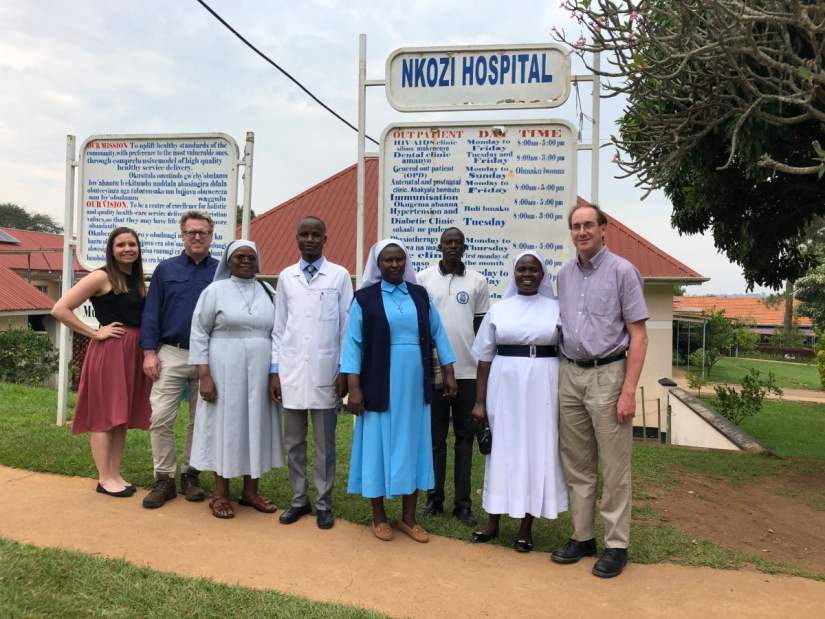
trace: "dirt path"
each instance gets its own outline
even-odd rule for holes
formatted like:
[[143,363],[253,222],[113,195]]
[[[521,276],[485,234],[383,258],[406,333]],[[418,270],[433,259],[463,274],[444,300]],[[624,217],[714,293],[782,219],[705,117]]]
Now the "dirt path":
[[[769,399],[782,399],[792,401],[820,403],[825,403],[825,391],[810,390],[806,389],[783,388],[783,396],[778,396],[772,393],[765,396]],[[674,368],[672,378],[679,386],[695,396],[695,390],[691,389],[688,384],[687,373],[683,370]],[[713,387],[718,383],[709,383],[702,388],[704,393],[713,394]]]
[[438,537],[423,546],[400,535],[389,544],[376,540],[367,528],[340,521],[332,531],[320,532],[310,518],[288,527],[277,524],[275,517],[240,508],[234,521],[212,519],[204,504],[190,504],[179,498],[159,510],[145,510],[139,506],[144,490],[131,499],[117,500],[94,493],[92,480],[29,472],[0,466],[1,536],[23,542],[124,559],[140,566],[255,588],[269,588],[316,600],[355,604],[397,616],[506,617],[586,616],[607,611],[613,616],[667,617],[706,617],[711,609],[715,617],[820,617],[825,606],[825,583],[746,571],[721,571],[666,565],[630,565],[622,577],[609,581],[598,580],[589,573],[589,561],[572,566],[554,566],[543,552],[522,556],[502,547],[486,547]]
[[821,551],[825,546],[825,511],[811,507],[810,500],[825,501],[825,478],[820,474],[808,474],[796,473],[760,479],[751,483],[732,484],[683,471],[674,482],[665,487],[651,490],[656,497],[645,502],[655,505],[658,520],[668,523],[724,546],[770,560],[825,574],[825,557]]

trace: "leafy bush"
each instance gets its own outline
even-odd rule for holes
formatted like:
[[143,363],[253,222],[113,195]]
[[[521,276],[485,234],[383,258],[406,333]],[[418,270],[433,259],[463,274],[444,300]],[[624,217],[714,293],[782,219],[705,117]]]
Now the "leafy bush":
[[776,386],[774,373],[770,372],[766,381],[759,381],[760,371],[750,368],[749,374],[743,377],[740,390],[728,385],[718,385],[714,387],[715,393],[714,406],[719,413],[734,424],[739,425],[745,418],[755,415],[761,410],[763,401],[766,395],[771,392],[782,396],[782,390]]
[[46,334],[34,331],[28,326],[24,329],[11,329],[4,331],[0,331],[0,381],[12,383],[35,385],[42,385],[58,368],[58,356]]
[[825,337],[820,337],[824,335],[817,330],[816,347],[816,356],[815,354],[816,363],[820,378],[821,385],[825,390]]

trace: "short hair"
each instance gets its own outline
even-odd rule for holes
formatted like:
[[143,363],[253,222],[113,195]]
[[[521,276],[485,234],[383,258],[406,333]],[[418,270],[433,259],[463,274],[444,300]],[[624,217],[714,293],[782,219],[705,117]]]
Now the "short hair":
[[310,220],[317,222],[320,226],[323,234],[326,235],[327,231],[325,222],[321,218],[317,216],[312,215],[308,215],[301,218],[296,225],[296,232],[298,227],[305,221]]
[[454,231],[458,232],[461,236],[463,241],[464,239],[465,241],[465,236],[462,230],[457,227],[453,226],[446,228],[441,234],[439,238],[439,244],[440,244],[444,237],[448,232]]
[[214,221],[208,213],[198,210],[188,210],[182,214],[179,222],[181,231],[183,232],[185,224],[189,219],[196,219],[204,221],[208,223],[210,233],[212,233],[214,229]]
[[574,212],[582,208],[591,208],[595,210],[597,218],[598,225],[608,225],[607,215],[597,205],[588,203],[578,203],[568,212],[568,228],[572,230],[572,217]]

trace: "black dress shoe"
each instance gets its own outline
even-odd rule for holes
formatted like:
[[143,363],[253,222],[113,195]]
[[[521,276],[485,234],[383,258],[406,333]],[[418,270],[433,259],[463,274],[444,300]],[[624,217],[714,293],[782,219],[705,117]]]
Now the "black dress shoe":
[[443,514],[443,506],[441,503],[428,498],[426,503],[418,511],[419,515],[426,516],[433,516]]
[[303,516],[311,513],[311,507],[308,503],[304,505],[296,507],[297,506],[291,506],[279,516],[279,522],[282,524],[291,524],[296,522]]
[[518,539],[513,542],[513,548],[518,552],[523,553],[527,553],[533,551],[533,543],[523,539]]
[[468,527],[472,527],[477,526],[478,522],[472,511],[469,507],[464,507],[462,508],[457,508],[453,510],[453,516],[462,523]]
[[471,541],[474,543],[487,543],[493,539],[498,538],[498,531],[491,534],[488,534],[483,531],[474,531],[471,536]]
[[578,541],[571,538],[566,542],[564,546],[556,550],[551,554],[551,558],[554,562],[562,564],[569,564],[576,563],[585,556],[596,556],[596,544],[595,539],[591,539],[583,541]]
[[109,496],[121,498],[131,497],[135,493],[135,489],[130,489],[128,486],[122,490],[117,492],[113,492],[106,490],[99,482],[96,488],[96,492],[104,494]]
[[331,529],[334,525],[335,519],[332,510],[325,510],[317,509],[317,525],[319,529]]
[[592,573],[596,576],[603,578],[609,578],[617,576],[621,574],[627,562],[627,549],[621,548],[607,548],[592,569]]

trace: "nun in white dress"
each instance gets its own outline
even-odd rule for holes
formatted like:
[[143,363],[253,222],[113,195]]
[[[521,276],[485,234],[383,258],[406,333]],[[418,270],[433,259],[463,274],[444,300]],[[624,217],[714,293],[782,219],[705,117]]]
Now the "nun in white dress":
[[236,240],[227,246],[212,282],[201,294],[194,312],[191,329],[189,363],[198,366],[200,395],[194,430],[191,463],[196,469],[215,472],[215,488],[210,507],[215,518],[232,518],[234,513],[228,494],[229,478],[243,476],[243,489],[239,504],[267,513],[276,511],[276,505],[258,493],[258,481],[262,474],[283,464],[280,421],[280,412],[269,396],[269,374],[274,307],[271,288],[255,279],[259,263],[257,248],[252,241]]
[[554,519],[567,509],[567,496],[558,447],[558,333],[559,305],[553,293],[550,277],[544,271],[544,259],[536,252],[524,252],[515,259],[510,284],[502,300],[493,305],[480,326],[472,350],[479,361],[477,381],[477,396],[473,414],[477,421],[487,418],[493,435],[492,450],[486,460],[482,507],[489,515],[488,525],[471,537],[476,544],[486,542],[498,535],[500,514],[522,519],[518,536],[513,545],[518,552],[529,552],[533,548],[532,525],[534,517]]

